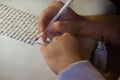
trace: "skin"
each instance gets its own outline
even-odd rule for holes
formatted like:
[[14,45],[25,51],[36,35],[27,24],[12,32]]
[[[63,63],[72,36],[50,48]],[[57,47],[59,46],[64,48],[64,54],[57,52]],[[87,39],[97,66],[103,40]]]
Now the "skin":
[[[47,36],[48,37],[52,40],[54,36],[64,34],[62,33],[68,32],[75,36],[77,38],[82,37],[80,36],[85,36],[90,37],[97,40],[100,40],[101,37],[104,37],[105,41],[111,44],[116,45],[120,45],[120,35],[119,37],[120,31],[120,15],[109,15],[105,16],[107,15],[95,16],[81,16],[77,14],[71,9],[70,8],[66,10],[66,12],[60,16],[58,20],[53,23],[50,23],[50,21],[57,13],[61,8],[63,5],[63,3],[59,1],[55,1],[53,2],[41,13],[39,18],[38,20],[38,24],[39,28],[38,26],[39,33],[42,32],[44,32],[43,37],[42,36],[43,41],[46,41]],[[60,33],[58,34],[53,34],[55,33]]]
[[[52,41],[51,43],[45,46],[43,45],[41,46],[41,50],[47,63],[52,70],[56,73],[58,74],[66,68],[71,64],[75,62],[83,60],[87,60],[90,58],[91,52],[95,49],[97,41],[101,39],[101,37],[104,37],[105,42],[112,45],[116,46],[120,46],[120,35],[119,37],[120,31],[120,15],[110,15],[92,16],[81,16],[75,13],[72,9],[68,8],[65,13],[61,15],[58,19],[58,20],[53,23],[50,23],[51,20],[57,13],[61,8],[63,5],[63,3],[59,1],[54,1],[40,14],[38,21],[38,31],[39,33],[43,32],[43,34],[42,38],[45,43],[47,37],[51,39]],[[70,55],[74,56],[74,58],[70,56]],[[59,66],[55,66],[59,64],[60,62]],[[62,62],[64,62],[65,63],[60,63]],[[67,36],[66,34],[67,31]],[[70,45],[68,44],[71,43]],[[57,35],[57,39],[56,37]],[[73,47],[74,45],[74,49]],[[109,78],[108,80],[110,80]],[[105,73],[104,74],[105,76]]]
[[[41,48],[42,53],[46,62],[51,69],[57,74],[58,74],[66,68],[73,63],[78,62],[76,61],[88,60],[90,57],[91,51],[89,50],[92,46],[93,49],[96,45],[97,41],[90,39],[86,38],[86,40],[91,40],[89,41],[91,45],[90,47],[86,47],[86,48],[84,47],[88,45],[84,45],[81,43],[83,43],[82,39],[81,41],[79,41],[74,37],[68,33],[64,33],[63,35],[54,37],[54,38],[51,42],[50,44],[46,45],[42,45]],[[91,43],[92,41],[92,45]]]

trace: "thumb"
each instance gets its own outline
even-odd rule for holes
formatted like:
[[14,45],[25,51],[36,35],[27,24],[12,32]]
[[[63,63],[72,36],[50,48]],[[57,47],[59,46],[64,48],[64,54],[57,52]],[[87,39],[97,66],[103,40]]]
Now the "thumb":
[[48,24],[47,30],[50,32],[59,32],[63,33],[64,32],[68,32],[71,28],[71,27],[68,22],[65,22],[57,21],[53,23],[52,22],[49,26]]

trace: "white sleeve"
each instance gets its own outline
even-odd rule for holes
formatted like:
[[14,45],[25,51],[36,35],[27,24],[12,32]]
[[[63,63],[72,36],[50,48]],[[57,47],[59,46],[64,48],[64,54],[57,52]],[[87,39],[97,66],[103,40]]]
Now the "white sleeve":
[[97,71],[89,61],[85,60],[86,61],[81,61],[73,64],[71,65],[58,75],[58,76],[57,80],[105,80],[101,74]]

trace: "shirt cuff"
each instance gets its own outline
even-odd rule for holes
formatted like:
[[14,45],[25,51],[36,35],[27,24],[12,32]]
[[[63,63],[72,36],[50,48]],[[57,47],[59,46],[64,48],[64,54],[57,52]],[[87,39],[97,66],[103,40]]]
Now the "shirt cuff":
[[71,65],[58,75],[58,79],[56,80],[105,80],[102,75],[98,72],[88,60],[83,60],[85,61],[80,61],[75,63]]

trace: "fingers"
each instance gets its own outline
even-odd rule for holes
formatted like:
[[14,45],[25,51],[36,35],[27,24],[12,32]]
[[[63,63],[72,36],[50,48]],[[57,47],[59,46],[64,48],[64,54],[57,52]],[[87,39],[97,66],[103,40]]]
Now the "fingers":
[[63,33],[68,32],[72,34],[73,33],[74,35],[74,32],[73,27],[75,27],[71,25],[75,25],[74,24],[67,22],[55,21],[57,22],[52,23],[47,27],[46,32],[44,32],[42,39],[44,42],[46,41],[47,37],[50,38],[51,41],[53,38],[53,37],[62,35]]
[[49,32],[58,32],[62,33],[67,32],[71,32],[74,26],[71,25],[74,25],[70,22],[65,22],[57,21],[55,22],[50,24],[47,29]]
[[65,40],[72,39],[73,36],[69,33],[65,33],[60,37]]
[[44,56],[48,56],[47,55],[49,52],[49,50],[50,52],[52,48],[53,50],[55,45],[56,46],[59,41],[60,39],[61,41],[61,37],[59,36],[55,36],[57,37],[54,37],[52,41],[47,45],[41,45],[40,48],[41,51]]
[[62,36],[62,37],[71,36],[73,36],[69,33],[64,33]]
[[43,52],[44,54],[46,50],[47,45],[46,47],[46,45],[41,45],[40,48],[41,51],[44,56]]
[[49,32],[47,34],[49,39],[52,41],[52,40],[55,36],[53,33]]
[[46,42],[47,38],[47,31],[44,31],[42,37],[42,41],[45,42]]
[[46,27],[49,22],[49,16],[48,18],[49,13],[45,13],[45,11],[43,11],[39,17],[38,20],[38,31],[39,33],[44,31]]
[[38,31],[39,33],[44,31],[47,26],[50,22],[50,21],[57,13],[63,5],[63,3],[59,1],[55,1],[53,2],[43,11],[42,12],[39,17],[38,20]]
[[45,42],[46,42],[47,38],[47,36],[51,39],[52,39],[54,35],[49,34],[47,33],[49,32],[45,31],[47,26],[50,22],[50,21],[57,13],[61,8],[63,5],[63,3],[59,1],[55,1],[53,2],[43,11],[42,12],[38,19],[38,33],[44,32],[42,37],[42,41]]

